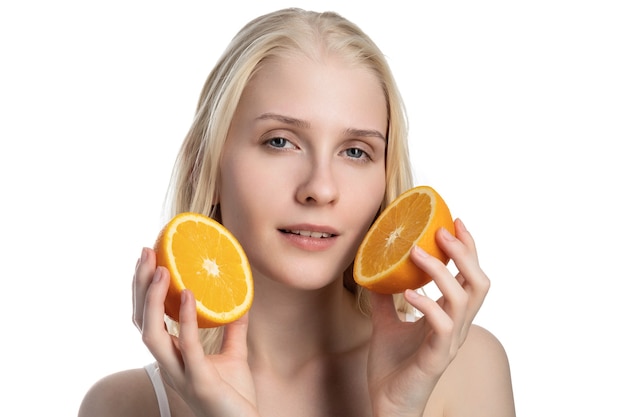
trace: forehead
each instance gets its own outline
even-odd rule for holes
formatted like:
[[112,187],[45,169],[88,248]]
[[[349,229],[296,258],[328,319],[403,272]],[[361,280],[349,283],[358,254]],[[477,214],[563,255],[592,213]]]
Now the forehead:
[[344,118],[343,123],[369,124],[378,129],[386,129],[387,117],[387,101],[381,81],[373,70],[362,64],[357,64],[336,54],[328,54],[311,57],[295,53],[270,58],[262,63],[251,78],[244,90],[238,107],[239,111],[248,111],[259,114],[269,112],[285,114],[305,120],[326,120],[334,118]]

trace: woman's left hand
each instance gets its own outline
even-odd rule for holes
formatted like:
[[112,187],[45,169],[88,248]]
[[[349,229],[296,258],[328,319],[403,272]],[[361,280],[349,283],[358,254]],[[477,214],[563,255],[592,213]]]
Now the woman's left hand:
[[442,262],[418,248],[412,250],[411,259],[432,278],[442,295],[437,302],[412,290],[405,291],[404,296],[407,301],[424,315],[415,322],[404,322],[399,319],[391,296],[372,293],[372,309],[373,333],[368,362],[368,383],[374,414],[388,416],[421,415],[438,380],[453,360],[466,338],[473,320],[482,304],[490,286],[490,281],[481,269],[473,239],[459,219],[455,221],[455,237],[442,228],[436,234],[437,244],[454,262],[459,272],[455,277]]

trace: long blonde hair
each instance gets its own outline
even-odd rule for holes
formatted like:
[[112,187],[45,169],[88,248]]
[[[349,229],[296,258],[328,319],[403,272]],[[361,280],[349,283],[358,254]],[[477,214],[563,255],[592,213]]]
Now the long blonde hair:
[[[215,202],[219,201],[219,162],[232,119],[244,89],[250,79],[266,60],[294,53],[313,54],[320,50],[341,55],[352,62],[366,67],[378,77],[387,101],[388,122],[386,160],[386,190],[381,210],[403,191],[411,187],[413,182],[408,149],[407,123],[404,105],[385,57],[373,41],[357,26],[336,13],[330,12],[320,13],[293,8],[288,8],[261,16],[246,24],[235,36],[209,75],[202,90],[192,125],[183,143],[175,164],[168,196],[171,207],[170,216],[186,211],[198,212],[220,220],[219,206]],[[356,293],[359,306],[364,312],[368,312],[368,302],[363,290],[353,283],[351,268],[344,276],[345,285]],[[213,329],[204,332],[205,350],[212,353],[220,349],[221,331]],[[397,296],[396,304],[402,300]]]

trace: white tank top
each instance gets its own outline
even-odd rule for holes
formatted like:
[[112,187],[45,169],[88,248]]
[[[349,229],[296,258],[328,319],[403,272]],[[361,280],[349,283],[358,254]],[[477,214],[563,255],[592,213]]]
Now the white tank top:
[[159,370],[157,362],[152,362],[154,363],[149,364],[144,367],[149,377],[154,389],[157,399],[161,417],[171,417],[170,409],[169,404],[166,393],[164,384]]

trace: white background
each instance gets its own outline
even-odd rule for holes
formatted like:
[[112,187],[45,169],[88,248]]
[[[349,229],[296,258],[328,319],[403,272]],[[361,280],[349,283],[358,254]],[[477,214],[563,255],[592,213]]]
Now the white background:
[[1,313],[4,321],[1,343],[3,387],[0,404],[13,415],[75,415],[84,392],[100,377],[115,371],[147,364],[151,359],[131,321],[131,275],[142,246],[151,246],[162,223],[162,205],[174,157],[191,120],[198,95],[207,73],[232,36],[244,23],[262,13],[292,5],[318,10],[335,9],[361,26],[384,50],[395,72],[409,111],[412,154],[419,182],[434,185],[448,202],[455,216],[462,217],[479,244],[482,265],[492,279],[492,290],[476,321],[496,334],[509,353],[519,416],[624,415],[624,300],[624,155],[623,144],[626,137],[626,15],[621,1],[489,1],[415,2],[410,10],[401,2],[267,1],[257,2],[125,2],[5,1],[0,7],[0,222]]

